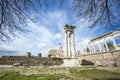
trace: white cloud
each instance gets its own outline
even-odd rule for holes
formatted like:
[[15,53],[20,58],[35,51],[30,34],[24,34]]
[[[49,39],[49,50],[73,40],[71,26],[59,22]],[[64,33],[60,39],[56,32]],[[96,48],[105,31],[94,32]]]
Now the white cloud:
[[37,47],[44,47],[48,44],[41,42],[39,42],[37,45]]
[[[8,46],[6,45],[5,47],[4,45],[0,46],[1,47],[3,48],[17,51],[16,55],[26,55],[25,53],[28,51],[32,52],[32,55],[37,55],[35,54],[41,52],[43,56],[47,56],[48,53],[47,53],[49,49],[58,48],[58,43],[63,41],[64,40],[63,29],[64,24],[68,21],[67,16],[64,12],[60,11],[56,11],[54,12],[49,12],[45,14],[44,13],[45,18],[42,18],[42,23],[38,23],[38,24],[32,22],[28,20],[29,22],[28,26],[29,25],[28,29],[32,32],[30,32],[26,34],[19,35],[19,38],[16,38],[14,42]],[[55,28],[56,32],[54,30]],[[33,15],[35,15],[34,13]],[[54,25],[55,23],[55,27]]]
[[63,36],[59,33],[56,33],[54,37],[56,39],[61,39],[62,37]]
[[[28,51],[32,52],[33,55],[35,55],[40,52],[41,52],[43,56],[47,56],[48,52],[48,50],[56,48],[55,49],[59,48],[58,47],[58,43],[64,43],[64,28],[63,28],[65,24],[70,23],[68,18],[68,14],[65,13],[67,12],[61,11],[55,11],[51,12],[43,13],[43,16],[37,16],[38,20],[37,19],[38,23],[37,24],[32,22],[28,20],[29,22],[28,26],[29,25],[28,29],[32,32],[26,33],[28,34],[19,35],[20,38],[16,38],[14,42],[9,46],[5,45],[1,45],[0,48],[6,49],[13,50],[17,51],[18,53],[15,54],[20,55],[26,55],[24,54]],[[75,30],[75,34],[76,48],[78,50],[82,50],[82,46],[86,46],[89,41],[91,38],[92,33],[89,31],[88,27],[90,23],[89,23],[86,21],[87,22],[83,23],[75,22],[76,27],[77,26]],[[30,16],[35,17],[36,17],[36,14],[33,14]],[[81,19],[81,22],[84,20],[86,19]]]

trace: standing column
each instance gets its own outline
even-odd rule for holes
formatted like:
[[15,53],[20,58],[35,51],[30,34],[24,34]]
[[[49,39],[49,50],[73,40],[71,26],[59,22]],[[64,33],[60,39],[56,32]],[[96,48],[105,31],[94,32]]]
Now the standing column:
[[115,50],[117,50],[117,46],[113,35],[111,36],[114,46]]
[[96,54],[96,50],[94,42],[93,45],[94,51]]
[[75,48],[75,43],[74,32],[72,34],[72,57],[75,57],[75,51],[76,53]]
[[68,55],[68,37],[66,29],[65,31],[65,57],[69,56]]
[[87,54],[86,51],[86,47],[84,47],[84,54],[86,55]]
[[91,55],[93,52],[93,48],[90,42],[89,44],[91,48]]
[[89,54],[88,50],[88,46],[86,46],[85,50],[86,48],[86,54]]
[[71,56],[70,51],[71,53],[70,42],[70,33],[69,31],[67,35],[68,37],[68,57],[70,57]]
[[59,43],[58,50],[59,57],[63,57],[62,47],[61,43]]
[[106,51],[110,51],[109,50],[106,39],[104,38],[105,43]]
[[91,48],[90,43],[88,46],[89,50],[89,54],[91,54]]
[[98,39],[98,43],[99,51],[102,52],[100,42]]

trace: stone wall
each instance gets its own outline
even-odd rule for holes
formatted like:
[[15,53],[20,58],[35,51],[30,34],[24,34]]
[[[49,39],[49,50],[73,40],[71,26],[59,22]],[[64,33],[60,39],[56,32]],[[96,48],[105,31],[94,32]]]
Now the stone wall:
[[120,50],[116,50],[114,51],[102,53],[99,53],[86,55],[82,55],[78,57],[78,60],[79,64],[85,65],[89,65],[87,64],[92,65],[100,65],[107,66],[111,64],[115,64],[114,63],[118,66],[120,66]]
[[25,56],[4,56],[0,58],[0,65],[12,65],[16,63],[20,63],[20,65],[29,66],[48,66],[61,65],[63,63],[63,59],[61,58],[54,58],[40,57],[41,58],[36,57],[32,57],[32,56],[29,58]]

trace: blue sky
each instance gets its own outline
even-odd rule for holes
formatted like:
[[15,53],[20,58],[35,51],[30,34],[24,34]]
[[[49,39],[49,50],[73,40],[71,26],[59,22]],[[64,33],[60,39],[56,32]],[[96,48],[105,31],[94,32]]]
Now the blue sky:
[[40,8],[38,13],[32,10],[28,13],[29,17],[31,17],[36,23],[33,22],[28,19],[27,21],[29,22],[28,25],[27,29],[31,31],[27,33],[21,33],[23,34],[16,33],[20,36],[19,37],[18,39],[17,37],[13,39],[13,42],[6,44],[5,43],[0,45],[0,56],[5,55],[26,55],[27,50],[28,51],[32,53],[32,55],[37,55],[37,53],[42,53],[42,56],[47,56],[50,49],[58,49],[58,43],[62,43],[63,48],[64,50],[64,28],[63,28],[65,24],[74,24],[76,27],[75,32],[75,36],[76,50],[81,51],[82,51],[83,47],[86,46],[89,41],[94,38],[100,35],[111,31],[115,31],[116,29],[120,27],[120,26],[117,26],[113,29],[108,29],[110,28],[104,29],[101,27],[100,26],[96,27],[93,29],[92,30],[88,28],[90,24],[90,21],[88,21],[84,18],[80,19],[77,17],[76,18],[76,13],[71,9],[72,5],[71,4],[72,0],[67,1],[63,6],[60,6],[59,1],[60,0],[50,0],[47,2],[47,6],[43,6]]

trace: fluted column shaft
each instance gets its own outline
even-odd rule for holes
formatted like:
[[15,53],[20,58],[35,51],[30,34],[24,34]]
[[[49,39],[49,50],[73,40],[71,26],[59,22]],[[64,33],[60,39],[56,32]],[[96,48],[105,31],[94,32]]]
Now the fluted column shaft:
[[93,43],[94,52],[96,52],[95,44]]
[[72,34],[72,57],[75,57],[76,52],[75,49],[75,43],[74,32]]
[[100,46],[100,41],[98,39],[98,43],[99,51],[102,52],[101,45]]
[[71,51],[70,44],[70,32],[67,33],[68,39],[68,57],[72,56],[71,55]]
[[107,43],[106,38],[104,38],[105,43],[106,51],[110,51],[109,50]]
[[116,50],[117,50],[117,46],[115,41],[114,36],[111,36],[115,49]]
[[68,40],[67,31],[65,31],[65,52],[64,56],[67,57],[68,55]]
[[89,54],[91,54],[91,49],[90,45],[88,46],[89,50]]

